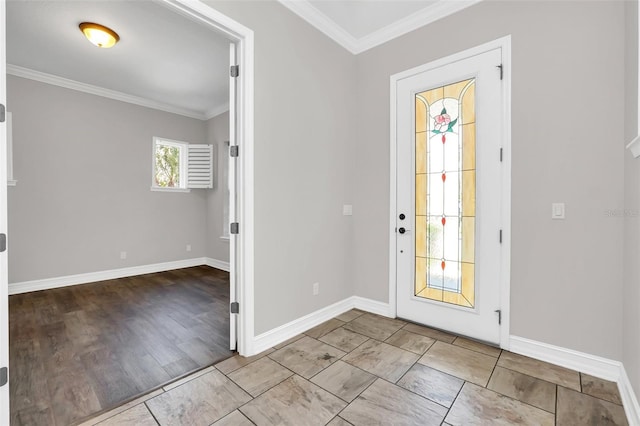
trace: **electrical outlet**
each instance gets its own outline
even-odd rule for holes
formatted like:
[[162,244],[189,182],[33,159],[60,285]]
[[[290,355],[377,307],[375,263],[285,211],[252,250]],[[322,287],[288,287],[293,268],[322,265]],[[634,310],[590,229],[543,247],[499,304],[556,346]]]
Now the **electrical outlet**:
[[317,282],[313,284],[313,295],[318,295],[319,293],[319,282],[318,284]]
[[127,258],[127,252],[125,251],[121,251],[120,254],[120,259],[124,260],[125,259]]
[[187,245],[186,246],[186,250],[187,252],[191,252],[191,245],[189,244]]

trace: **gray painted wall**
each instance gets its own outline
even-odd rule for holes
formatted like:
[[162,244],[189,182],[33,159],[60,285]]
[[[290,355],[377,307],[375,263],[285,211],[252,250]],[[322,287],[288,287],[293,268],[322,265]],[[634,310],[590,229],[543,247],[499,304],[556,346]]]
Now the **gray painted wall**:
[[[208,1],[210,5],[255,31],[255,333],[259,334],[353,295],[352,264],[353,250],[352,217],[342,216],[342,205],[351,202],[353,195],[353,157],[357,130],[355,125],[356,97],[356,58],[301,19],[276,2],[252,1]],[[320,295],[312,296],[313,282],[320,282]]]
[[[506,35],[512,34],[512,128],[512,219],[511,334],[618,360],[622,358],[622,257],[623,219],[606,216],[606,211],[623,209],[624,125],[624,2],[525,2],[483,1],[477,5],[358,55],[357,155],[353,164],[355,184],[354,214],[355,258],[354,264],[356,295],[386,302],[388,298],[389,126],[389,76],[393,74]],[[551,221],[551,202],[566,202],[567,220]]]
[[208,143],[214,144],[216,168],[214,185],[214,189],[206,192],[207,215],[206,220],[206,256],[215,259],[229,262],[229,242],[220,238],[223,232],[223,210],[225,193],[223,187],[225,182],[223,174],[225,170],[224,163],[228,161],[228,157],[225,145],[225,141],[229,141],[229,113],[227,112],[214,117],[206,122]]
[[[640,395],[640,264],[637,257],[640,252],[640,159],[634,159],[630,152],[625,152],[625,194],[624,239],[623,338],[623,363],[635,391],[636,395]],[[626,53],[625,58],[625,142],[631,141],[638,133],[638,1],[625,2]]]
[[[9,258],[9,282],[16,282],[201,257],[206,254],[207,190],[193,190],[189,193],[151,192],[151,166],[152,136],[158,136],[195,143],[207,143],[208,130],[205,122],[16,77],[8,76],[8,109],[13,112],[14,174],[19,183],[8,191],[9,219],[9,234],[11,238],[11,252]],[[120,260],[120,251],[127,251],[127,260]],[[186,252],[186,244],[192,245],[192,252]]]

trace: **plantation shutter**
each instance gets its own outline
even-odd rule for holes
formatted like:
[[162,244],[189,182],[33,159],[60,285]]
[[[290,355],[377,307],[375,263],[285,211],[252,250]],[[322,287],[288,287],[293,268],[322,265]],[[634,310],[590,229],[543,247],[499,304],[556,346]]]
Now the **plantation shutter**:
[[187,187],[195,189],[200,188],[213,188],[213,145],[205,144],[189,144],[188,147],[187,172]]

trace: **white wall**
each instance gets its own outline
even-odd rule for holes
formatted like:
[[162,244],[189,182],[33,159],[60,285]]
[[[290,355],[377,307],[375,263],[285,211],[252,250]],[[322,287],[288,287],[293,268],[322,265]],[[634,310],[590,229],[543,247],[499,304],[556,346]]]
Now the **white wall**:
[[[342,216],[342,205],[351,202],[353,195],[353,153],[356,137],[355,117],[356,103],[356,58],[278,3],[261,1],[205,1],[213,7],[253,30],[255,34],[255,320],[255,333],[259,334],[353,295],[352,264],[353,246],[351,217]],[[314,282],[320,282],[320,294],[314,297],[311,290]]]
[[224,165],[229,160],[226,147],[225,142],[229,141],[229,113],[227,112],[214,117],[206,122],[208,143],[214,144],[216,168],[215,173],[214,188],[207,191],[206,202],[207,206],[206,225],[206,256],[218,260],[229,262],[230,241],[219,238],[223,235],[224,204],[225,193],[224,188],[225,182],[223,174],[225,170]]
[[[11,283],[200,257],[205,256],[206,239],[207,190],[193,190],[189,193],[151,192],[151,168],[152,136],[158,136],[195,143],[207,143],[207,127],[205,122],[8,75],[8,108],[13,114],[14,174],[19,184],[9,188],[8,198],[11,251],[9,258],[9,279]],[[127,260],[120,260],[120,251],[127,251]],[[186,252],[186,244],[192,245],[192,252]]]
[[[640,395],[640,263],[639,259],[640,247],[640,159],[634,159],[630,152],[625,152],[625,204],[624,227],[624,279],[623,298],[624,302],[623,311],[623,363],[635,391],[636,395]],[[625,141],[631,141],[638,133],[638,1],[625,2],[626,55],[625,72]]]
[[[512,128],[512,227],[511,334],[618,360],[622,358],[622,257],[623,219],[607,216],[606,211],[623,209],[624,123],[624,2],[572,2],[484,1],[461,12],[358,55],[358,137],[353,166],[355,183],[354,215],[356,295],[386,302],[388,298],[389,75],[402,71],[506,35],[512,34]],[[567,220],[551,221],[551,202],[566,202]]]

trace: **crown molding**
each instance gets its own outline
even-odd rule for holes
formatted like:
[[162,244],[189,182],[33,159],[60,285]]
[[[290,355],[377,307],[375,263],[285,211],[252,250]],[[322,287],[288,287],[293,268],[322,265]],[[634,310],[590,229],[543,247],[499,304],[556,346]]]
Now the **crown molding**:
[[223,104],[214,108],[213,108],[205,113],[205,120],[209,120],[230,110],[230,106],[228,102],[227,102]]
[[435,4],[414,13],[400,20],[394,22],[366,36],[359,38],[354,37],[306,0],[277,0],[283,5],[342,46],[353,54],[358,54],[441,19],[464,9],[477,3],[482,0],[440,0]]
[[207,120],[207,115],[191,110],[174,106],[160,102],[155,101],[92,85],[65,78],[50,74],[11,64],[7,64],[6,69],[7,74],[73,90],[132,104],[158,110],[188,117],[200,120]]
[[278,0],[281,4],[316,28],[317,29],[349,51],[354,54],[358,54],[358,40],[350,34],[306,0]]

